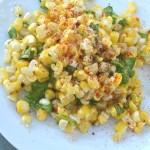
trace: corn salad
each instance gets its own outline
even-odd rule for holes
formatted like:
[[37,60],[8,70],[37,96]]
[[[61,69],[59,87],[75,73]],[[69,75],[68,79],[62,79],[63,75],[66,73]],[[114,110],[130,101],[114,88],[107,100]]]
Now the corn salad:
[[5,60],[6,66],[0,68],[0,81],[6,90],[9,99],[16,103],[16,110],[22,116],[22,121],[25,125],[29,125],[32,121],[31,111],[35,111],[38,121],[44,121],[50,116],[54,118],[58,124],[61,130],[70,133],[77,129],[83,133],[87,133],[89,128],[93,125],[101,125],[107,123],[110,117],[116,119],[115,132],[113,140],[118,142],[129,129],[136,133],[140,133],[145,125],[150,125],[150,118],[149,114],[141,109],[142,95],[140,82],[137,77],[136,68],[140,67],[144,64],[150,62],[150,33],[143,28],[138,17],[136,15],[137,8],[135,3],[129,3],[127,10],[120,15],[116,14],[110,5],[105,8],[99,7],[98,11],[93,8],[87,9],[84,1],[72,0],[40,0],[40,9],[31,13],[29,12],[25,13],[21,7],[17,6],[15,10],[16,19],[10,26],[8,33],[10,39],[5,43],[6,49],[6,58]]

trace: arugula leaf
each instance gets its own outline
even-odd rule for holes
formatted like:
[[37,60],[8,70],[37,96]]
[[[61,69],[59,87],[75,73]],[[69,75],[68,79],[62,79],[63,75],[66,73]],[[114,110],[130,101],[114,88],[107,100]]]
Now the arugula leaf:
[[44,97],[46,89],[48,88],[48,82],[45,82],[41,83],[37,81],[32,83],[32,88],[30,92],[26,93],[25,100],[28,101],[32,109],[38,109],[39,107],[39,100]]
[[127,26],[128,24],[127,20],[124,18],[125,19],[121,19],[118,23],[119,24],[123,27]]
[[9,37],[12,39],[16,38],[17,36],[17,32],[15,28],[13,27],[11,27],[8,32]]
[[118,115],[122,114],[125,110],[119,105],[115,105],[115,109],[116,109]]
[[107,7],[103,9],[103,14],[104,12],[107,16],[108,15],[112,16],[114,13],[112,6],[107,6]]
[[76,68],[70,65],[69,65],[64,69],[71,74],[73,74],[76,69]]
[[85,10],[84,12],[87,14],[92,14],[95,18],[96,15],[94,11],[90,10]]
[[141,38],[143,38],[147,39],[148,38],[148,34],[140,32],[139,31],[139,36],[140,34]]
[[99,32],[99,24],[90,23],[90,29],[91,27],[94,31]]
[[112,64],[116,66],[116,71],[120,73],[121,73],[122,77],[122,84],[126,84],[129,80],[130,78],[134,76],[135,72],[133,69],[136,61],[137,60],[133,57],[129,58],[125,60],[123,60],[121,59],[112,61]]
[[27,48],[27,50],[26,48],[22,54],[21,53],[20,59],[28,60],[28,61],[32,60],[35,56],[35,50],[31,49],[32,48]]

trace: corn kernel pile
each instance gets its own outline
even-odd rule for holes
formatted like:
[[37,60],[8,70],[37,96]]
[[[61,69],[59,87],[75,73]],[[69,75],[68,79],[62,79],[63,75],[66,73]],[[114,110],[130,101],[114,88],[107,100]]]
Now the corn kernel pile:
[[11,25],[8,31],[10,39],[5,43],[7,51],[5,62],[7,66],[0,68],[0,81],[5,88],[8,94],[8,98],[12,101],[16,103],[16,110],[21,115],[23,123],[28,126],[32,121],[31,111],[35,111],[38,121],[44,121],[50,116],[54,118],[62,130],[71,134],[76,128],[85,134],[92,125],[101,125],[107,123],[110,117],[116,119],[115,133],[113,137],[113,141],[119,141],[125,133],[128,128],[136,133],[140,133],[145,125],[150,125],[150,116],[140,108],[142,99],[141,86],[136,74],[136,68],[150,62],[150,33],[141,27],[140,19],[135,14],[137,10],[135,3],[130,3],[126,11],[120,16],[116,14],[110,5],[105,8],[99,7],[98,11],[92,8],[87,10],[85,2],[76,0],[62,1],[64,0],[40,0],[41,9],[31,13],[24,13],[22,8],[18,6],[15,10],[16,19]]

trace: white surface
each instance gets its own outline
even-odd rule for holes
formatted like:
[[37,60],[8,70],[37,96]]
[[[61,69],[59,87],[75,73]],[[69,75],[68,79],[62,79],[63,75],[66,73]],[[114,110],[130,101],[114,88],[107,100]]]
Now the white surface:
[[[32,127],[28,129],[23,126],[20,122],[20,116],[16,113],[14,104],[8,101],[5,94],[4,90],[0,87],[0,131],[6,138],[8,140],[16,147],[20,150],[51,150],[49,149],[56,150],[90,150],[134,150],[150,150],[150,128],[145,128],[143,133],[138,136],[130,132],[128,132],[123,140],[119,143],[114,143],[111,138],[113,131],[113,122],[111,121],[106,125],[99,127],[93,127],[87,135],[76,134],[72,137],[62,133],[53,120],[49,120],[45,123],[40,123],[36,121],[33,122]],[[8,26],[13,19],[13,15],[9,8],[14,7],[16,3],[23,5],[26,11],[33,10],[38,7],[38,0],[3,0],[2,2],[0,1],[0,53],[1,57],[0,64],[2,64],[3,60],[4,52],[4,48],[3,44],[7,37],[7,30]],[[145,94],[144,101],[143,105],[146,110],[150,111],[150,96],[149,92],[150,86],[150,81],[148,76],[150,75],[150,71],[149,67],[148,67],[140,72],[140,78],[142,78],[143,84],[143,90]],[[135,0],[139,7],[139,16],[141,16],[143,20],[144,25],[150,26],[150,22],[149,18],[150,14],[150,5],[149,0]],[[109,0],[111,1],[103,0],[97,1],[104,6],[106,6],[110,3],[116,11],[121,12],[120,10],[125,9],[127,5],[128,0]],[[91,133],[94,131],[96,134],[93,136]]]

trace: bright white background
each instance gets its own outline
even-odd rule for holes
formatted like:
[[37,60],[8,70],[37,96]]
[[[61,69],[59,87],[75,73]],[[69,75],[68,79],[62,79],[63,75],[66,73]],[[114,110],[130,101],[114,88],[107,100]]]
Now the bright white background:
[[[49,149],[56,150],[90,150],[150,150],[150,128],[148,127],[145,128],[142,134],[136,135],[130,132],[128,132],[123,140],[119,143],[114,143],[111,138],[113,132],[113,126],[114,122],[112,120],[106,125],[99,127],[94,127],[90,130],[88,134],[84,135],[77,133],[75,135],[71,136],[62,133],[53,120],[49,120],[45,123],[41,123],[34,120],[32,126],[28,129],[23,126],[20,121],[20,116],[16,114],[15,105],[7,100],[4,90],[0,86],[0,131],[14,146],[20,150],[51,150]],[[20,4],[24,7],[26,11],[30,11],[34,10],[39,7],[38,0],[0,0],[0,60],[0,64],[2,65],[4,54],[4,42],[7,38],[7,31],[8,25],[12,22],[13,18],[12,9],[16,4]],[[150,67],[146,67],[140,71],[140,78],[142,79],[143,83],[144,98],[143,107],[150,112],[150,96],[149,92],[150,88]],[[137,3],[139,8],[139,12],[138,14],[142,19],[144,26],[150,27],[150,18],[149,20],[150,12],[150,5],[149,0],[135,0]],[[119,12],[127,7],[128,0],[97,0],[97,2],[104,6],[111,4],[114,8],[115,11]],[[93,137],[92,132],[95,132],[95,135]]]

